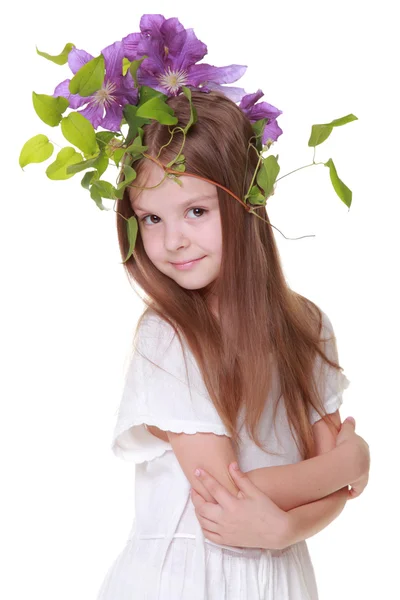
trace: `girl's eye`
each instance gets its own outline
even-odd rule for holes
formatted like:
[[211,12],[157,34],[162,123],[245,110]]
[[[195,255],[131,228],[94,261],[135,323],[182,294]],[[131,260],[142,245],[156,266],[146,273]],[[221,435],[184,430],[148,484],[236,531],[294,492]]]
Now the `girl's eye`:
[[[207,213],[209,211],[206,209],[201,208],[197,207],[196,207],[189,209],[189,211],[187,212],[194,211],[201,211],[202,214],[198,215],[197,217],[198,219],[198,216],[202,216],[203,213]],[[157,215],[147,215],[141,219],[141,222],[145,222],[145,220],[149,217],[155,217],[158,219]],[[150,225],[150,223],[148,221],[146,224]],[[156,224],[158,223],[154,223],[152,224]]]

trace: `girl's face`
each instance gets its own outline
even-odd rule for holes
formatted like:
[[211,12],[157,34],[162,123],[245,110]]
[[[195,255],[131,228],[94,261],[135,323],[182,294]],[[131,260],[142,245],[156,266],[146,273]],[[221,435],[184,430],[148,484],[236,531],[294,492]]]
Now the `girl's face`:
[[[139,228],[146,254],[157,269],[178,283],[181,287],[194,290],[203,288],[214,281],[219,275],[222,252],[222,234],[217,189],[215,185],[197,178],[181,175],[180,179],[182,186],[167,177],[160,186],[151,190],[143,189],[131,203],[139,222]],[[157,185],[163,178],[163,170],[155,164],[148,167],[149,176],[145,184],[146,187]],[[197,260],[183,268],[172,264]]]

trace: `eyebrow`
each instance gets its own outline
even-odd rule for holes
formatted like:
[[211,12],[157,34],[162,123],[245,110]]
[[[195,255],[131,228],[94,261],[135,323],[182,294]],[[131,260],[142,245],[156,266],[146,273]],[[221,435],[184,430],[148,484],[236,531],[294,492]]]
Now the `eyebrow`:
[[[203,194],[198,196],[197,196],[186,201],[179,205],[179,208],[185,208],[195,202],[199,200],[209,200],[214,198],[216,196],[212,196]],[[140,211],[145,212],[149,212],[148,209],[145,209],[139,206],[137,206],[134,210],[135,212]]]

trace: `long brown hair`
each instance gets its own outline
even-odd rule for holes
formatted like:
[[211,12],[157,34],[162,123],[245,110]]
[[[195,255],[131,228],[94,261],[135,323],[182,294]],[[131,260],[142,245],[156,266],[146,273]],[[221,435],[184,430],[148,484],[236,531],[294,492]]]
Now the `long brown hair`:
[[[272,367],[271,360],[273,355],[281,386],[279,400],[283,397],[292,434],[303,459],[314,456],[312,429],[307,414],[311,405],[321,417],[326,415],[313,378],[313,364],[317,353],[332,367],[343,370],[326,356],[321,345],[322,313],[316,304],[290,289],[285,279],[276,243],[265,207],[259,207],[258,213],[266,222],[246,212],[242,205],[223,190],[217,187],[222,230],[222,256],[220,273],[213,285],[197,290],[187,290],[157,269],[146,255],[139,230],[134,253],[124,265],[129,280],[145,292],[143,300],[147,307],[142,318],[151,310],[172,326],[182,343],[182,334],[196,360],[213,403],[230,434],[236,451],[239,438],[236,426],[240,407],[245,406],[245,425],[252,440],[263,449],[256,430],[271,386]],[[185,142],[186,172],[205,177],[224,186],[241,198],[249,187],[257,162],[256,152],[250,151],[246,170],[247,144],[254,134],[249,120],[235,103],[218,92],[203,93],[194,91],[191,96],[199,117],[197,123],[190,128]],[[144,127],[144,141],[150,155],[155,157],[170,138],[169,128],[154,121]],[[189,119],[189,102],[183,94],[167,100],[178,118],[178,125],[184,127]],[[125,220],[117,215],[117,229],[121,255],[124,259],[129,249]],[[181,135],[175,135],[168,148],[162,150],[159,160],[165,164],[178,153],[182,140]],[[117,211],[127,218],[134,215],[127,189],[123,198],[117,202]],[[144,158],[134,164],[137,176],[134,184],[145,185],[146,167],[151,161]],[[212,292],[218,295],[219,318],[210,310],[209,299]]]

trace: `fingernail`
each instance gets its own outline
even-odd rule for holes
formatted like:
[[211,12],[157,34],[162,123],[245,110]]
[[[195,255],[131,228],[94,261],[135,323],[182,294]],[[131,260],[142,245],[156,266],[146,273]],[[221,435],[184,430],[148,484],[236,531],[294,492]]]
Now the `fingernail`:
[[355,421],[354,417],[350,416],[349,416],[344,420],[349,421],[351,421],[354,425]]
[[200,477],[203,473],[200,469],[196,469],[194,473],[197,477]]
[[232,464],[232,468],[235,470],[239,470],[239,466],[238,466],[237,462],[236,462]]

